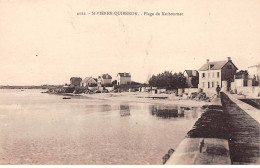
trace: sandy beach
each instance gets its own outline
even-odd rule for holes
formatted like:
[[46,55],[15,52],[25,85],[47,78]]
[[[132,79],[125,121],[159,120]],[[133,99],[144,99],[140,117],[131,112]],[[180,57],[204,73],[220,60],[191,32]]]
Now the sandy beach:
[[209,102],[196,100],[189,99],[186,97],[182,97],[176,96],[173,94],[155,94],[144,92],[123,92],[119,93],[107,93],[87,94],[80,94],[81,98],[82,97],[97,99],[104,99],[110,101],[120,101],[133,102],[152,103],[156,103],[172,105],[180,105],[189,107],[191,106],[196,107],[200,107],[204,105],[209,104]]

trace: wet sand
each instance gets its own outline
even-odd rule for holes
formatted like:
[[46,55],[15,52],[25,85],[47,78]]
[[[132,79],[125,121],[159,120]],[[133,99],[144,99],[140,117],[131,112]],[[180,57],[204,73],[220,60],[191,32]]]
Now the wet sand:
[[[82,94],[79,96],[90,98],[100,99],[114,101],[126,101],[133,102],[152,103],[168,104],[177,105],[184,105],[192,107],[193,106],[200,107],[207,104],[211,104],[208,102],[188,99],[187,97],[182,97],[176,96],[173,94],[163,94],[165,93],[159,94],[154,94],[146,92],[124,92],[120,93],[108,93],[88,94]],[[165,99],[160,99],[160,97],[163,98],[167,98]]]

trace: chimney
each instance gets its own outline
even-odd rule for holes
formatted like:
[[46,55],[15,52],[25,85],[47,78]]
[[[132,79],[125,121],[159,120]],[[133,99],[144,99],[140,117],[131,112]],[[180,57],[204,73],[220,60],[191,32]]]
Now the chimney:
[[231,57],[227,57],[227,61],[231,61]]
[[206,63],[208,64],[209,63],[209,59],[206,59]]

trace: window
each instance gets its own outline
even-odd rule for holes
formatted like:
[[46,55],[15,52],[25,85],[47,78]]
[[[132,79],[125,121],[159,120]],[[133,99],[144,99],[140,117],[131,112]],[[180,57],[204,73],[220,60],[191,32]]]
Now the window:
[[243,82],[244,86],[247,86],[248,82],[247,84],[247,80],[244,80]]
[[227,69],[232,69],[232,66],[231,65],[227,65]]
[[215,74],[214,76],[214,72],[212,72],[212,78],[214,78]]
[[212,87],[214,87],[214,82],[212,82]]
[[205,88],[205,82],[202,82],[202,88]]
[[210,88],[210,82],[208,82],[208,88]]
[[217,78],[221,77],[220,76],[220,73],[218,71],[217,73]]
[[208,78],[210,78],[210,73],[208,73]]
[[202,78],[205,78],[205,73],[202,73]]

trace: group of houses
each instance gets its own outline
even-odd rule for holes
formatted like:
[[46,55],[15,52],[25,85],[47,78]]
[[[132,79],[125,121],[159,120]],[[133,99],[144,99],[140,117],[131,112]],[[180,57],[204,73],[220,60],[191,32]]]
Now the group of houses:
[[[82,81],[82,78],[80,77],[71,77],[70,80],[70,84],[67,86],[76,87],[90,87],[88,88],[94,87],[99,88],[110,87],[114,86],[112,84],[112,76],[107,73],[106,74],[102,74],[96,78],[90,77],[85,77]],[[122,85],[131,84],[131,74],[129,73],[123,72],[125,73],[118,73],[116,77],[116,79],[114,84],[118,85]]]
[[[227,57],[227,59],[222,61],[210,61],[208,58],[206,61],[198,70],[185,70],[183,73],[186,79],[186,87],[191,88],[198,88],[206,92],[215,92],[217,85],[224,91],[242,92],[246,92],[250,93],[255,92],[255,86],[258,86],[256,91],[258,95],[260,92],[259,86],[260,82],[260,64],[255,65],[251,66],[246,70],[242,70],[238,71],[238,69],[234,63],[232,62],[231,57]],[[102,74],[96,78],[90,77],[85,77],[82,81],[82,77],[70,77],[70,85],[66,86],[79,87],[87,87],[89,88],[94,87],[98,90],[111,87],[111,91],[114,85],[124,85],[131,84],[131,77],[130,73],[123,72],[125,73],[118,73],[115,80],[112,83],[112,77],[108,73]]]
[[186,78],[186,82],[188,87],[191,88],[199,88],[204,90],[205,91],[215,91],[215,90],[217,86],[221,87],[223,91],[231,91],[238,92],[243,89],[252,87],[257,86],[259,85],[260,81],[260,64],[251,66],[246,70],[242,70],[238,71],[238,69],[234,63],[232,62],[231,57],[227,57],[227,60],[220,61],[216,61],[212,62],[207,59],[205,64],[203,64],[199,70],[186,70],[184,71],[184,75]]

